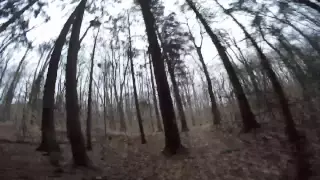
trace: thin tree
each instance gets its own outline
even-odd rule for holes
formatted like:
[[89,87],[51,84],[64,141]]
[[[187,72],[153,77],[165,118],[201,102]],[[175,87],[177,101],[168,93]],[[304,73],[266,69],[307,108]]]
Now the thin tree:
[[[94,44],[91,56],[90,74],[89,77],[89,84],[87,108],[87,117],[86,126],[87,124],[86,130],[87,150],[92,150],[91,130],[92,120],[92,91],[93,77],[94,61],[96,46],[98,37],[100,30],[100,28],[98,28],[98,30],[94,40]],[[97,23],[98,25],[96,26],[100,26],[101,23]]]
[[188,30],[189,32],[190,38],[195,48],[199,58],[207,83],[208,87],[208,91],[210,99],[211,105],[211,109],[213,116],[213,122],[215,125],[219,125],[221,121],[221,115],[217,105],[217,102],[213,92],[213,88],[211,80],[207,66],[204,61],[204,58],[202,52],[203,34],[202,29],[200,33],[201,38],[200,45],[197,45],[194,37],[192,33],[188,21],[187,23]]
[[14,74],[4,98],[4,102],[3,117],[4,121],[9,121],[11,118],[11,106],[15,93],[16,88],[19,81],[21,77],[21,72],[23,68],[23,64],[25,61],[29,51],[30,51],[31,47],[31,45],[28,45],[28,46],[16,69],[14,73]]
[[143,144],[147,143],[146,142],[144,130],[142,117],[141,114],[139,103],[137,92],[136,81],[135,77],[135,73],[133,59],[134,53],[132,49],[132,40],[130,26],[131,25],[129,13],[127,13],[128,32],[129,41],[128,56],[130,62],[131,70],[131,74],[133,86],[134,99],[136,111],[137,118],[140,132],[141,142]]
[[154,74],[152,68],[152,60],[150,56],[152,55],[148,54],[149,63],[150,73],[151,84],[152,92],[152,96],[154,107],[156,117],[157,125],[157,129],[159,132],[163,132],[163,128],[162,128],[159,110],[157,97],[156,94],[156,89],[154,81]]

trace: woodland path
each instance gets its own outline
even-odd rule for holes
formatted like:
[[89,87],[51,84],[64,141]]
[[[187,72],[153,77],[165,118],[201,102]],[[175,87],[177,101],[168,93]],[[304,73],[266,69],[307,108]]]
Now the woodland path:
[[54,172],[55,168],[50,165],[46,156],[42,156],[41,153],[35,151],[36,145],[0,142],[0,180],[43,180],[47,179],[66,180],[93,180],[97,179],[108,180],[213,180],[233,180],[237,179],[254,180],[275,180],[279,178],[283,172],[286,172],[289,156],[287,151],[281,143],[273,140],[272,134],[254,137],[250,134],[245,141],[236,137],[228,136],[224,136],[219,132],[201,128],[202,129],[194,129],[187,134],[182,135],[183,144],[189,149],[189,154],[185,155],[178,155],[171,158],[166,158],[159,153],[163,146],[163,134],[158,134],[148,137],[148,144],[140,145],[138,137],[128,139],[122,136],[114,137],[110,140],[101,141],[94,144],[94,151],[89,153],[91,159],[99,170],[90,170],[83,168],[73,168],[70,166],[71,158],[70,150],[68,145],[62,145],[64,156],[64,172],[60,174]]

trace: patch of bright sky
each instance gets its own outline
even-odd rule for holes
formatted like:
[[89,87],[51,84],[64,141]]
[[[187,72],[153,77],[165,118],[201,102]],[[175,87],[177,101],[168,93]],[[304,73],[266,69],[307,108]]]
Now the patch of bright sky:
[[[63,10],[61,7],[62,1],[53,1],[44,9],[52,19],[49,22],[28,33],[29,39],[34,39],[34,45],[53,40],[57,37],[60,32],[63,25],[77,4],[67,5]],[[246,50],[246,41],[241,41],[244,37],[243,33],[239,27],[229,18],[221,13],[221,9],[215,4],[214,0],[201,4],[202,9],[205,8],[216,15],[212,21],[211,26],[213,30],[223,29],[227,32],[239,42],[239,46]],[[178,0],[178,6],[175,0],[163,0],[165,8],[165,15],[174,12],[177,14],[181,22],[186,22],[185,17],[188,17],[190,25],[198,43],[200,39],[199,33],[200,31],[198,23],[193,12],[189,11],[185,14],[181,13],[179,5],[185,2],[185,0]],[[224,69],[220,60],[217,54],[217,52],[210,39],[205,35],[203,42],[202,50],[205,61],[209,67],[211,74],[217,75],[219,73]],[[122,4],[117,4],[113,6],[107,5],[105,9],[111,15],[115,15],[124,10],[131,7],[133,4],[133,0],[123,0]],[[90,56],[93,36],[96,31],[91,30],[84,40],[83,45],[88,49],[85,53],[86,58]],[[134,24],[132,28],[132,35],[141,35],[145,34],[145,27],[140,13],[140,20],[141,24]],[[247,27],[249,27],[249,24],[253,18],[246,15],[237,13],[235,15],[238,21],[239,21]],[[95,16],[86,12],[82,26],[81,35],[90,24],[89,23]],[[188,56],[184,59],[190,68],[199,71],[198,67],[195,62],[197,62],[197,55],[194,53],[195,60]],[[29,57],[28,69],[34,69],[38,60],[37,55],[34,51]],[[135,47],[143,48],[147,46],[147,41],[136,38],[135,37],[134,42]],[[30,26],[42,24],[43,20],[44,19],[39,18],[30,20]],[[219,1],[224,7],[228,7],[228,4],[233,0],[221,0]],[[107,33],[102,32],[101,38],[109,38]],[[108,21],[108,16],[103,16],[101,22]],[[21,51],[15,58],[18,59],[23,55]],[[248,28],[250,32],[253,29]],[[127,37],[121,37],[125,40]]]
[[[57,2],[51,3],[46,8],[46,10],[51,19],[48,23],[42,25],[35,30],[28,33],[29,39],[35,39],[34,44],[39,44],[53,39],[58,36],[63,25],[71,12],[74,8],[76,4],[70,5],[61,10],[61,3]],[[165,10],[165,14],[169,14],[171,12],[176,12],[180,18],[181,22],[185,22],[185,16],[189,16],[189,22],[196,37],[197,41],[199,40],[199,29],[198,24],[193,13],[189,12],[185,15],[180,12],[179,6],[175,5],[175,1],[169,0],[164,0]],[[213,29],[224,29],[238,40],[244,37],[242,33],[236,25],[229,19],[224,16],[221,18],[214,18],[219,23],[213,23],[212,26]],[[216,55],[217,53],[214,46],[209,38],[205,37],[203,44],[203,53],[206,61],[209,65],[213,65],[220,62]],[[131,0],[127,0],[118,5],[113,6],[115,7],[106,8],[109,14],[117,14],[121,10],[128,7],[132,6]],[[93,19],[94,15],[90,15],[86,12],[84,19],[82,27],[82,33],[88,27],[89,21]],[[140,26],[134,28],[133,33],[138,33],[140,34],[145,32],[145,28],[143,24]],[[216,11],[220,12],[214,4],[215,3],[205,3],[209,5],[202,4],[202,6],[209,7],[212,12]],[[84,41],[84,44],[92,44],[91,41],[93,31],[89,32]],[[30,26],[40,24],[42,20],[41,18],[31,20]],[[238,19],[244,24],[249,21],[248,17],[242,17],[238,16]],[[229,1],[223,1],[223,5],[227,5]],[[179,5],[184,1],[180,0]],[[30,62],[30,65],[35,64]],[[34,57],[33,59],[30,61],[34,61]],[[141,47],[140,45],[137,46]]]

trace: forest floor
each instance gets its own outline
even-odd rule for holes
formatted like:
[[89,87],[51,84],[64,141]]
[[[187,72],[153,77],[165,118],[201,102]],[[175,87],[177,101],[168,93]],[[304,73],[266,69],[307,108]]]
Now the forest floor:
[[[97,141],[94,144],[93,151],[88,153],[96,169],[74,168],[71,165],[72,159],[69,145],[65,144],[61,146],[63,150],[63,173],[57,173],[54,167],[50,165],[48,158],[35,150],[37,146],[33,143],[9,142],[4,139],[10,139],[13,135],[13,129],[8,126],[0,126],[0,161],[0,180],[43,180],[47,179],[66,180],[183,180],[276,180],[285,175],[289,175],[294,173],[289,149],[285,136],[279,131],[271,131],[272,127],[262,129],[254,135],[253,134],[241,135],[230,135],[217,130],[213,130],[207,127],[195,128],[186,133],[181,134],[183,143],[188,149],[189,153],[181,155],[177,155],[170,158],[164,156],[160,153],[164,145],[163,134],[161,133],[147,136],[147,144],[141,145],[138,137],[114,136],[110,139]],[[312,163],[314,169],[320,169],[319,153],[320,146],[316,143],[312,143],[313,154]],[[320,179],[315,173],[312,179]]]

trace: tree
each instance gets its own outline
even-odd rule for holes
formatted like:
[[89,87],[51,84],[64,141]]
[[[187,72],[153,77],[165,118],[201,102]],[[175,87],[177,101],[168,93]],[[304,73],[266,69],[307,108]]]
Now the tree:
[[94,44],[91,56],[91,63],[90,67],[89,84],[88,97],[87,114],[87,126],[86,130],[87,144],[87,150],[92,150],[91,132],[92,116],[92,88],[93,78],[94,60],[95,54],[97,42],[98,37],[100,30],[99,26],[100,28],[101,23],[97,21],[95,27],[98,27],[98,30],[94,40]]
[[154,81],[154,74],[152,68],[152,64],[153,66],[152,60],[150,56],[152,55],[148,54],[149,64],[150,74],[151,84],[153,101],[155,112],[157,123],[157,130],[161,132],[163,131],[162,125],[161,124],[160,115],[159,111],[157,98],[156,93],[156,89]]
[[[34,115],[38,113],[40,104],[39,101],[39,95],[41,91],[41,85],[45,71],[47,68],[49,59],[53,49],[53,47],[50,49],[50,45],[46,43],[45,43],[41,45],[40,46],[38,50],[40,54],[40,57],[35,71],[33,77],[31,88],[29,96],[29,101],[28,103],[31,110],[30,116],[31,114],[30,123],[33,124],[34,122]],[[45,52],[49,50],[48,55],[45,61],[39,71],[38,73],[38,69],[40,64],[43,56],[44,56]]]
[[77,64],[78,53],[80,45],[79,36],[86,4],[87,0],[82,0],[79,4],[73,24],[69,46],[68,51],[66,69],[66,97],[67,125],[67,132],[68,136],[71,146],[73,156],[74,164],[81,166],[89,166],[89,159],[86,152],[84,140],[81,130],[81,126],[79,118],[79,110],[77,92],[76,70]]
[[[204,61],[204,57],[203,57],[201,49],[202,49],[203,38],[203,34],[202,29],[200,33],[201,37],[201,40],[200,45],[197,45],[194,37],[192,33],[189,25],[187,21],[187,26],[189,31],[190,39],[195,48],[199,58],[207,83],[208,87],[208,91],[210,99],[211,105],[211,109],[213,116],[213,122],[215,125],[219,125],[221,121],[221,117],[220,112],[218,108],[216,99],[213,92],[213,88],[211,80],[207,66]],[[201,26],[200,27],[201,29]]]
[[133,59],[135,53],[132,49],[132,40],[130,27],[131,25],[129,13],[127,13],[128,32],[129,43],[128,54],[129,62],[130,60],[131,74],[133,87],[134,99],[136,109],[136,113],[139,127],[141,140],[141,143],[144,144],[146,143],[145,135],[144,131],[143,122],[140,109],[138,96],[137,94],[137,90],[136,83],[134,66]]
[[256,120],[243,89],[230,60],[226,52],[225,48],[220,41],[217,35],[215,34],[214,33],[204,17],[202,15],[197,9],[194,3],[190,0],[186,0],[186,1],[189,6],[194,12],[196,15],[197,19],[201,22],[209,36],[215,46],[222,61],[229,76],[232,85],[236,95],[240,110],[242,118],[243,126],[243,132],[248,132],[252,131],[252,130],[260,127],[260,125]]
[[55,88],[55,84],[57,77],[57,73],[61,54],[63,46],[66,40],[66,37],[73,22],[78,8],[79,10],[79,4],[77,7],[69,17],[62,29],[55,43],[51,56],[48,69],[47,76],[44,87],[43,98],[43,104],[41,130],[42,134],[41,138],[41,143],[37,150],[46,152],[55,151],[61,151],[56,141],[55,133],[54,116],[54,104]]
[[164,126],[165,138],[165,143],[164,154],[168,155],[172,155],[178,153],[183,147],[181,143],[180,137],[178,129],[176,122],[172,100],[170,94],[169,84],[168,83],[164,65],[164,61],[161,54],[161,50],[157,38],[155,26],[155,20],[153,15],[150,9],[150,1],[146,0],[138,0],[138,4],[140,5],[142,13],[146,28],[148,38],[149,46],[149,51],[152,57],[153,67],[155,77],[156,81],[159,101],[161,114],[162,116]]
[[3,113],[3,120],[6,121],[10,121],[11,117],[11,106],[15,93],[16,88],[18,83],[21,78],[21,72],[23,68],[23,64],[25,61],[28,54],[28,53],[32,47],[31,48],[31,43],[27,48],[17,67],[16,71],[15,71],[12,79],[6,94],[5,96],[4,103],[5,106],[2,115]]
[[185,70],[185,66],[183,62],[180,58],[180,53],[187,50],[184,46],[188,43],[187,39],[188,37],[181,27],[180,23],[176,19],[176,13],[171,13],[164,19],[162,28],[161,33],[158,34],[161,44],[163,51],[163,55],[167,64],[168,70],[172,85],[175,99],[176,101],[181,123],[181,129],[184,133],[189,130],[188,128],[184,110],[179,88],[177,80],[179,74],[183,76],[186,74]]
[[284,118],[286,126],[285,131],[288,137],[288,141],[294,146],[297,152],[293,154],[297,160],[297,179],[307,179],[310,175],[310,165],[307,159],[304,159],[304,145],[301,139],[306,137],[301,137],[296,128],[296,126],[289,108],[289,104],[284,91],[278,79],[276,74],[273,70],[271,66],[270,61],[267,57],[254,39],[249,33],[243,25],[232,15],[230,11],[226,10],[217,0],[215,0],[217,4],[221,7],[226,14],[232,18],[235,23],[239,26],[247,38],[249,39],[256,51],[258,56],[260,57],[261,64],[272,84],[273,88],[277,95],[280,103]]
[[[122,25],[120,24],[124,23],[124,16],[120,16],[112,19],[112,30],[111,28],[112,38],[113,38],[110,42],[111,56],[111,60],[112,80],[112,84],[111,84],[113,88],[112,92],[115,98],[116,104],[116,106],[119,117],[120,129],[121,132],[125,132],[127,129],[125,118],[124,104],[123,99],[124,101],[124,90],[127,78],[129,65],[130,62],[128,58],[123,58],[123,60],[128,60],[125,62],[122,61],[122,55],[127,53],[127,51],[125,47],[122,53],[121,49],[122,45],[124,45],[124,41],[119,38],[119,33],[124,30]],[[112,123],[113,129],[115,129],[115,125],[116,124]]]

